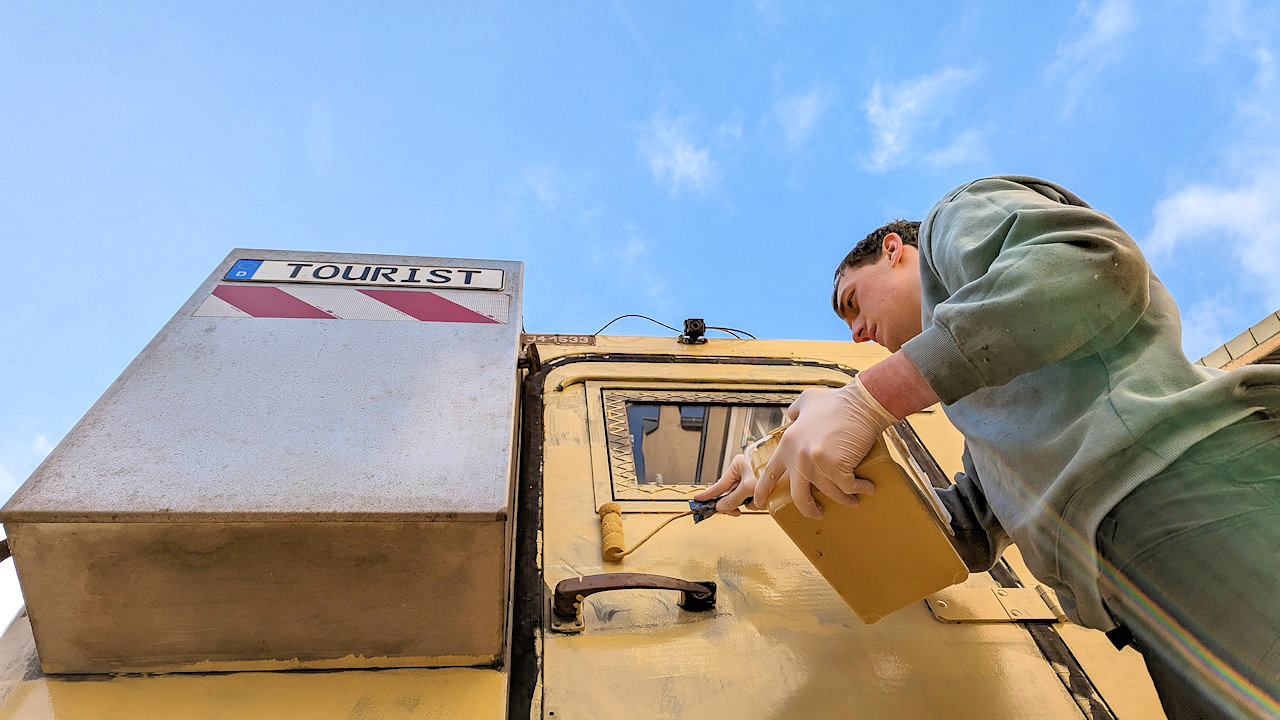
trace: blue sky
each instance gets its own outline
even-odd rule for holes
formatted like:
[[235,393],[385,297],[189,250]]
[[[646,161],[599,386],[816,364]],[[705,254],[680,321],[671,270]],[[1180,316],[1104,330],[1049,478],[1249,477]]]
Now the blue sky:
[[[1115,218],[1135,236],[1183,309],[1188,354],[1197,359],[1280,306],[1280,206],[1270,196],[1280,179],[1280,87],[1276,76],[1280,7],[1256,1],[1102,0],[1095,2],[700,3],[598,2],[402,4],[236,3],[5,3],[0,6],[0,231],[8,266],[0,294],[4,402],[0,409],[0,493],[9,496],[232,247],[252,247],[512,259],[526,262],[524,323],[528,331],[590,333],[622,313],[644,313],[674,325],[692,315],[769,338],[846,339],[848,330],[827,310],[831,269],[857,239],[892,217],[921,218],[947,190],[977,176],[1026,173],[1058,181]],[[645,335],[660,328],[627,319],[610,331]]]

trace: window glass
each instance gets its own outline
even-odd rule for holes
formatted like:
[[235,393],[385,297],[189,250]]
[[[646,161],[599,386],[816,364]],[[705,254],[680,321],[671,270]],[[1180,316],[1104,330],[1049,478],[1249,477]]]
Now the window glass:
[[626,405],[626,417],[636,481],[639,485],[709,485],[716,481],[732,459],[748,445],[782,423],[784,404],[762,404],[740,405],[720,403],[671,402],[646,402],[628,401]]

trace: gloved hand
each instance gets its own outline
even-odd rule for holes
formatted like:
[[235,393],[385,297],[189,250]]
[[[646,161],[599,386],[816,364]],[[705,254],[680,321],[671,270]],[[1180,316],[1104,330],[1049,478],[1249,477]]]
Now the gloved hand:
[[716,503],[716,513],[738,516],[742,512],[737,508],[752,495],[758,481],[745,454],[739,454],[733,460],[725,472],[716,483],[693,496],[694,500],[702,501],[709,500],[727,492],[728,494]]
[[794,421],[785,431],[764,475],[756,481],[752,490],[754,508],[765,508],[770,493],[779,478],[789,474],[792,500],[803,516],[815,519],[822,517],[822,509],[814,499],[809,486],[815,487],[835,502],[851,506],[858,505],[856,494],[874,493],[874,484],[868,480],[856,477],[853,471],[870,450],[881,433],[897,420],[862,385],[856,376],[854,381],[838,389],[807,389],[785,412]]

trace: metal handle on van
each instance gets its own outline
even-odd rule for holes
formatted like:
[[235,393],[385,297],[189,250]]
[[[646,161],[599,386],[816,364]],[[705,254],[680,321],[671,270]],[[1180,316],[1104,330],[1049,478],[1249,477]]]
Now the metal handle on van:
[[706,611],[714,608],[716,599],[716,584],[711,581],[690,581],[662,575],[638,573],[608,573],[564,579],[557,584],[551,600],[551,627],[553,631],[569,633],[580,632],[583,628],[581,608],[586,597],[599,592],[628,589],[668,589],[682,592],[678,606],[689,611]]

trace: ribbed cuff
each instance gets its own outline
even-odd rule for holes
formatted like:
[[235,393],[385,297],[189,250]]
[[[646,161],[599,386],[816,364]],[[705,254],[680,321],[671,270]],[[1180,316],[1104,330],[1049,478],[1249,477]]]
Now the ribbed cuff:
[[955,339],[944,329],[936,325],[931,325],[915,337],[903,344],[902,349],[944,404],[951,404],[983,386],[982,378],[964,355]]

